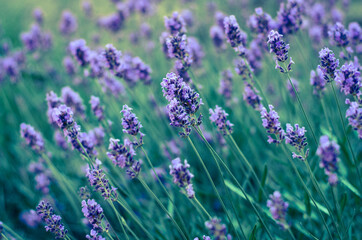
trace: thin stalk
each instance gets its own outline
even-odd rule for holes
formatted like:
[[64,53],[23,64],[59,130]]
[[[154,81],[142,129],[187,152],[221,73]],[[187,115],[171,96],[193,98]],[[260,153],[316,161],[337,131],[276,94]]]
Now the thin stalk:
[[226,164],[216,152],[203,136],[202,132],[199,132],[200,135],[207,146],[208,148],[213,154],[212,154],[215,160],[216,160],[215,156],[216,156],[218,160],[222,163],[224,167],[230,175],[239,188],[242,192],[245,198],[249,203],[252,207],[255,213],[256,214],[267,233],[270,239],[274,239],[274,238],[267,227],[264,221],[259,212],[246,193],[244,189],[236,178]]
[[198,200],[195,195],[194,199],[198,206],[199,206],[211,221],[212,218],[211,216],[207,211]]
[[177,229],[180,234],[183,238],[184,239],[188,239],[183,232],[180,227],[168,211],[159,199],[148,186],[144,181],[142,178],[138,177],[137,178],[143,186],[149,193],[159,205],[162,209],[168,216],[171,220]]
[[166,194],[168,198],[171,202],[173,205],[175,209],[176,214],[179,219],[186,234],[189,239],[190,237],[188,234],[188,230],[187,232],[186,227],[182,217],[181,216],[177,206],[173,200],[171,196],[162,182],[159,177],[155,170],[153,165],[147,153],[144,149],[142,145],[141,148],[141,149],[145,156],[148,162],[151,167],[154,174],[157,179],[157,180]]
[[337,186],[333,186],[331,187],[332,195],[332,196],[337,215],[337,218],[340,223],[341,224],[343,229],[345,228],[344,224],[342,220],[342,213],[338,200],[338,194],[337,190],[338,192]]
[[10,240],[2,233],[1,232],[1,237],[5,239],[6,240]]
[[197,150],[190,137],[187,137],[188,140],[195,153],[201,164],[210,182],[213,189],[217,196],[218,200],[219,200],[221,205],[229,220],[234,232],[238,235],[238,233],[233,225],[231,217],[219,193],[207,168],[205,164]]
[[328,118],[327,116],[328,116],[326,111],[326,107],[324,103],[324,99],[321,99],[321,103],[323,111],[325,116],[325,120],[327,123],[328,128],[330,132],[332,132],[332,128]]
[[348,143],[349,148],[351,152],[354,163],[358,177],[360,185],[360,188],[362,188],[362,180],[357,163],[357,161],[355,157],[355,155],[352,148],[351,144],[347,135],[345,127],[341,110],[340,106],[335,89],[333,84],[331,81],[330,85],[333,91],[335,100],[337,105],[341,122],[343,131],[346,139]]
[[123,223],[120,216],[113,203],[111,200],[108,200],[109,205],[111,206],[117,217],[119,224],[120,225],[123,232],[126,237],[127,240],[129,240],[128,234],[126,232],[124,228]]
[[20,240],[24,240],[22,237],[15,232],[8,226],[4,223],[3,224],[4,229],[17,239]]
[[304,189],[312,201],[318,212],[318,213],[322,219],[324,225],[329,235],[332,240],[334,239],[326,222],[316,202],[312,196],[309,190],[301,176],[296,166],[292,160],[290,159],[288,154],[284,145],[282,145],[282,148],[285,153],[288,160],[293,169],[297,176]]
[[296,240],[291,230],[291,226],[290,228],[289,226],[287,230],[293,240]]
[[89,165],[93,168],[94,168],[92,161],[92,160],[89,156],[87,152],[82,144],[79,140],[80,139],[76,138],[77,143],[81,146],[82,151],[84,152],[84,156],[85,155]]

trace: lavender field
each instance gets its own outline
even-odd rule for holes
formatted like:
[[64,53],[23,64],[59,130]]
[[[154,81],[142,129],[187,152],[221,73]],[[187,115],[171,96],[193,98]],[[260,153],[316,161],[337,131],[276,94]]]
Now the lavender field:
[[277,0],[273,1],[231,0],[19,0],[0,0],[0,155],[0,239],[67,239],[118,240],[122,239],[261,240],[311,239],[362,240],[362,81],[362,0]]

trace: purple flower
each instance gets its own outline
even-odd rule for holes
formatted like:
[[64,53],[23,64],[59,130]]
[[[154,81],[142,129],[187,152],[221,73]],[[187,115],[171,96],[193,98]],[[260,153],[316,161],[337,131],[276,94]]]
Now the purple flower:
[[338,178],[336,174],[338,171],[338,166],[337,164],[339,161],[338,155],[340,154],[340,146],[334,141],[329,139],[328,135],[324,135],[320,137],[320,144],[316,152],[320,159],[320,162],[319,167],[324,168],[326,175],[329,177],[328,180],[331,186],[337,184]]
[[84,12],[87,17],[91,17],[92,13],[92,6],[90,2],[86,0],[84,1],[82,1],[82,8]]
[[220,94],[221,94],[226,98],[224,99],[230,100],[232,96],[232,73],[230,70],[226,70],[221,73],[222,77],[220,80],[220,85],[219,90],[218,90]]
[[263,12],[263,9],[260,7],[255,9],[255,14],[251,15],[249,18],[248,25],[252,32],[265,35],[269,33],[269,32],[273,26],[273,20],[269,14]]
[[269,44],[270,48],[270,53],[274,52],[276,59],[276,68],[278,68],[282,73],[289,72],[291,69],[291,65],[295,62],[293,62],[291,57],[290,60],[286,70],[284,67],[279,66],[278,62],[283,63],[287,61],[289,57],[288,56],[289,44],[287,44],[282,40],[283,35],[279,34],[277,31],[271,30],[268,36],[268,40],[267,43]]
[[63,65],[66,70],[67,74],[73,76],[76,72],[76,68],[73,61],[71,57],[67,56],[63,58]]
[[73,33],[77,30],[78,24],[77,25],[77,20],[73,14],[70,11],[66,10],[67,11],[63,11],[59,25],[59,31],[64,35],[69,35]]
[[88,220],[89,222],[93,227],[93,229],[98,229],[102,228],[101,224],[103,219],[104,219],[104,216],[102,207],[93,199],[88,199],[87,201],[83,200],[82,203],[82,211],[84,215]]
[[96,147],[97,146],[102,146],[104,141],[105,133],[103,127],[100,126],[93,129],[88,132],[89,137]]
[[108,16],[101,17],[98,21],[98,25],[114,33],[116,33],[120,30],[121,30],[124,24],[126,17],[126,16],[125,12],[120,11],[119,13],[114,13]]
[[226,17],[224,19],[224,30],[227,41],[228,42],[229,42],[232,48],[236,51],[242,56],[245,54],[245,49],[247,40],[247,36],[246,33],[241,30],[238,24],[234,15],[230,15],[232,16]]
[[60,146],[63,150],[64,148],[64,150],[68,148],[67,142],[64,137],[62,133],[58,130],[56,132],[55,130],[54,136],[54,140],[58,146]]
[[150,75],[152,71],[150,67],[148,65],[144,64],[142,60],[138,57],[132,57],[131,55],[127,54],[123,57],[122,65],[117,69],[117,71],[116,75],[119,77],[123,78],[131,87],[135,86],[138,81],[140,80],[144,82],[144,84],[149,84],[151,81],[151,77]]
[[10,56],[3,58],[1,64],[2,65],[1,68],[2,68],[1,70],[5,72],[8,77],[12,79],[10,80],[16,81],[19,74],[19,68],[18,64],[14,58]]
[[164,22],[166,29],[173,35],[186,33],[186,24],[184,18],[177,12],[173,12],[172,16],[170,18],[165,16],[164,18]]
[[91,97],[90,102],[93,113],[96,117],[99,120],[97,121],[102,121],[104,118],[104,107],[100,105],[100,99],[98,97],[92,96]]
[[125,93],[125,91],[124,87],[120,81],[119,81],[112,75],[107,74],[102,78],[100,79],[100,83],[102,86],[102,88],[103,92],[107,93],[110,92],[113,96],[118,98],[119,97]]
[[97,78],[102,77],[104,73],[104,63],[102,55],[98,54],[97,52],[91,51],[89,53],[89,66],[90,66],[89,70],[87,69],[84,70],[84,74],[86,77]]
[[338,22],[333,26],[332,26],[330,30],[328,32],[329,37],[331,41],[331,42],[340,47],[344,47],[348,45],[349,41],[349,33],[347,29],[345,29],[343,25],[339,22]]
[[80,96],[80,95],[68,86],[64,87],[63,87],[61,91],[61,96],[63,100],[63,101],[67,106],[71,107],[73,111],[83,116],[84,116],[85,112],[85,106],[83,105],[83,101]]
[[68,129],[73,127],[75,124],[75,122],[73,118],[73,113],[71,109],[65,105],[60,105],[60,106],[53,109],[52,114],[52,118],[57,125],[63,130],[64,130],[65,134],[68,135]]
[[321,69],[319,68],[317,68],[316,71],[312,70],[310,76],[310,83],[313,87],[313,94],[320,96],[321,96],[323,92],[325,89],[326,84],[326,80],[324,79],[324,75]]
[[232,238],[227,232],[226,225],[221,223],[221,219],[215,217],[210,220],[205,222],[206,229],[207,228],[210,232],[212,236],[213,236],[215,240],[231,240]]
[[169,166],[170,170],[170,173],[173,177],[173,182],[177,184],[180,188],[184,188],[186,192],[186,194],[190,199],[195,197],[195,193],[192,185],[191,180],[194,176],[190,172],[189,170],[190,166],[187,162],[187,160],[184,161],[184,164],[182,164],[180,158],[175,158],[177,159],[172,160],[172,164]]
[[90,234],[91,235],[86,235],[86,238],[89,240],[106,240],[105,238],[100,235],[98,235],[98,231],[94,229],[91,229]]
[[188,43],[190,54],[192,57],[192,63],[196,65],[196,66],[200,66],[201,64],[202,59],[205,55],[203,51],[201,46],[196,38],[192,37],[189,37],[188,39]]
[[300,0],[288,0],[287,4],[281,3],[280,8],[277,15],[277,23],[279,27],[279,32],[283,34],[290,34],[294,33],[298,31],[302,23],[302,1]]
[[133,136],[137,136],[140,132],[142,136],[142,134],[140,131],[141,127],[142,129],[142,124],[140,123],[138,119],[134,113],[132,113],[132,108],[128,107],[127,105],[123,105],[123,108],[121,112],[123,115],[122,121],[123,131],[124,132]]
[[[20,216],[21,221],[27,225],[28,227],[32,228],[36,228],[41,222],[41,217],[37,215],[36,211],[32,209],[30,209],[30,210],[22,212]],[[1,235],[1,231],[0,229],[0,233]]]
[[94,186],[95,190],[96,191],[100,193],[105,200],[111,199],[112,201],[116,201],[117,197],[116,188],[110,186],[108,179],[106,179],[106,175],[103,173],[103,169],[97,163],[93,169],[88,168],[87,171],[86,175],[88,179],[91,186]]
[[289,204],[290,203],[286,202],[283,200],[279,191],[275,191],[273,194],[269,195],[269,199],[267,201],[267,205],[269,208],[269,210],[272,215],[273,219],[275,219],[280,226],[284,229],[288,227],[288,223],[286,221],[286,215],[288,210]]
[[268,139],[268,143],[275,143],[279,144],[285,137],[285,133],[283,129],[281,128],[281,124],[279,120],[279,116],[277,112],[273,110],[275,108],[271,105],[269,105],[269,110],[270,108],[269,114],[264,106],[263,108],[262,106],[261,112],[260,110],[262,121],[263,126],[267,131],[267,133],[274,135],[275,135],[276,139],[273,139],[269,134]]
[[[208,236],[203,235],[203,238],[201,239],[206,240],[210,240],[212,239]],[[193,239],[195,240],[199,240],[199,238],[197,237],[195,238]]]
[[36,8],[33,10],[33,14],[32,12],[34,20],[40,25],[42,25],[43,21],[43,12],[40,8]]
[[[80,132],[77,136],[77,138],[70,136],[68,136],[73,148],[79,151],[81,154],[86,155],[84,151],[84,149],[85,150],[88,156],[92,158],[94,156],[98,154],[96,150],[94,148],[95,144],[92,137],[88,134],[83,132]],[[80,144],[78,142],[79,140]]]
[[209,33],[211,38],[214,45],[217,49],[225,49],[225,42],[224,44],[225,37],[224,33],[223,28],[217,25],[213,25],[210,29],[210,33]]
[[[295,93],[294,89],[295,88],[296,92],[300,91],[299,90],[299,83],[296,79],[292,78],[291,79],[292,85],[288,79],[287,84],[287,88],[289,92],[293,99],[295,99],[296,95],[295,97]],[[293,84],[294,86],[294,87],[293,89]]]
[[228,135],[232,133],[233,131],[232,127],[233,125],[227,118],[228,114],[220,107],[216,105],[215,110],[211,109],[212,108],[209,109],[210,117],[211,122],[215,123],[219,131],[224,135]]
[[44,201],[41,201],[37,207],[36,206],[37,213],[42,219],[46,225],[45,227],[46,231],[50,231],[54,234],[56,239],[63,239],[66,237],[68,230],[65,229],[61,222],[61,217],[57,215],[53,214],[53,209],[49,203]]
[[320,3],[315,3],[310,10],[309,14],[313,23],[317,25],[321,25],[323,22],[325,18],[325,10],[324,6]]
[[107,44],[105,47],[105,48],[102,53],[106,67],[107,69],[115,71],[121,64],[121,58],[122,54],[121,51],[117,50],[112,44]]
[[250,70],[252,71],[252,69],[249,70],[248,66],[247,65],[247,61],[243,59],[239,58],[241,59],[236,59],[234,60],[234,64],[235,68],[234,69],[237,74],[242,77],[243,80],[252,79],[252,72],[250,72]]
[[357,67],[352,63],[346,63],[336,72],[335,77],[336,84],[340,86],[342,92],[343,91],[346,95],[350,94],[359,97],[361,94],[360,89],[362,86],[361,77]]
[[50,92],[46,94],[46,99],[48,107],[47,113],[48,117],[49,123],[53,123],[56,121],[53,118],[53,112],[55,108],[59,107],[63,103],[62,99],[57,96],[53,91],[50,91]]
[[186,59],[189,54],[190,56],[190,50],[188,46],[187,40],[187,36],[185,34],[181,35],[179,34],[175,34],[177,35],[170,36],[166,39],[166,43],[168,51],[168,57],[173,58],[181,59],[182,60]]
[[348,25],[349,41],[352,43],[350,44],[356,45],[360,44],[362,41],[362,30],[360,25],[356,22],[352,22]]
[[252,86],[252,85],[245,81],[244,83],[245,85],[243,96],[244,101],[248,102],[246,103],[248,104],[256,110],[260,111],[262,107],[261,100],[263,99],[258,95],[259,91]]
[[70,41],[69,48],[69,49],[71,53],[76,59],[80,65],[80,66],[84,67],[84,66],[88,65],[90,58],[90,51],[88,47],[86,45],[86,41],[83,39],[79,39],[71,42]]
[[190,9],[186,9],[182,11],[181,14],[181,15],[185,22],[187,26],[192,27],[194,23],[194,19],[192,11],[188,10]]
[[318,67],[323,72],[325,80],[328,82],[330,82],[334,80],[336,69],[338,68],[339,64],[339,60],[335,58],[333,51],[327,48],[324,48],[319,52],[319,56],[321,63]]
[[286,125],[286,129],[285,140],[286,144],[289,144],[296,148],[297,151],[304,154],[304,156],[300,155],[297,155],[297,154],[293,152],[293,158],[298,158],[304,161],[308,154],[309,150],[308,148],[306,152],[307,153],[302,152],[305,146],[306,148],[307,144],[307,139],[305,135],[306,129],[303,127],[300,128],[298,124],[295,124],[295,131],[291,124],[287,123]]
[[348,99],[347,98],[345,103],[349,105],[349,107],[346,112],[346,118],[348,118],[349,124],[355,131],[357,131],[359,139],[362,139],[362,101],[360,100],[353,102],[352,102]]
[[220,28],[224,29],[224,21],[225,17],[227,17],[224,13],[220,11],[216,11],[214,15],[214,18],[216,23]]
[[43,138],[39,132],[35,131],[35,129],[30,125],[23,123],[20,126],[20,130],[21,136],[26,142],[30,147],[38,153],[42,153],[44,150],[44,142]]

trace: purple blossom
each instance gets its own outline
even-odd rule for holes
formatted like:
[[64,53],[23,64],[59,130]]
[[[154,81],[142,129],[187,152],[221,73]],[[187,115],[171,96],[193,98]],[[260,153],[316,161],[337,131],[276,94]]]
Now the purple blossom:
[[31,27],[30,31],[21,34],[21,39],[23,44],[28,52],[32,52],[37,50],[40,47],[41,43],[42,34],[41,29],[38,24],[33,24]]
[[164,18],[164,22],[166,29],[173,35],[186,33],[186,24],[184,18],[177,12],[173,12],[172,16],[170,18],[165,16]]
[[317,67],[316,71],[312,70],[310,76],[310,83],[313,87],[313,94],[320,96],[322,95],[323,91],[325,91],[326,81],[324,78],[324,75],[321,69]]
[[89,137],[95,146],[102,146],[104,141],[105,133],[103,127],[100,126],[90,130],[88,133]]
[[53,112],[55,108],[59,107],[63,103],[62,99],[57,96],[53,91],[50,91],[50,92],[46,94],[46,99],[48,107],[47,114],[49,122],[50,123],[55,123],[55,121],[53,118]]
[[338,171],[338,166],[337,164],[339,161],[338,155],[340,154],[340,146],[334,141],[329,139],[328,135],[324,135],[320,137],[320,144],[318,148],[316,153],[319,157],[320,158],[320,162],[319,167],[324,168],[325,172],[328,177],[328,181],[332,186],[337,184],[338,178],[336,174]]
[[[41,217],[37,215],[36,211],[32,209],[30,209],[30,210],[22,212],[20,216],[21,221],[27,225],[28,227],[32,228],[36,228],[41,222]],[[1,235],[1,230],[0,233]]]
[[152,71],[150,67],[144,63],[143,62],[139,57],[132,57],[131,55],[127,54],[125,55],[124,55],[122,60],[122,64],[117,70],[116,76],[117,74],[117,76],[122,78],[132,87],[136,85],[136,84],[139,80],[143,81],[143,83],[147,85],[151,82],[151,77],[150,75]]
[[88,220],[89,222],[93,227],[93,229],[98,229],[102,228],[101,224],[103,219],[104,219],[104,216],[102,207],[93,199],[88,199],[87,201],[83,200],[82,203],[82,211],[84,215]]
[[10,56],[3,58],[1,64],[2,65],[1,68],[2,68],[1,70],[5,72],[5,73],[12,81],[16,81],[19,74],[20,69],[19,68],[18,64],[14,58]]
[[[299,90],[299,83],[296,79],[292,78],[291,79],[292,85],[288,79],[287,84],[287,88],[289,93],[292,97],[294,99],[296,98],[294,89],[295,87],[296,92],[300,91]],[[294,84],[294,88],[293,87]]]
[[335,74],[335,78],[336,84],[340,86],[341,90],[345,93],[345,95],[351,94],[351,95],[359,97],[361,94],[360,87],[361,89],[362,85],[360,73],[357,67],[352,63],[345,63]]
[[67,142],[66,140],[61,132],[62,131],[57,130],[56,132],[55,130],[54,136],[54,140],[58,146],[65,150],[68,148]]
[[170,170],[170,173],[173,177],[173,182],[179,186],[180,188],[184,188],[186,194],[190,199],[195,197],[195,194],[191,181],[194,176],[195,175],[191,174],[189,170],[190,166],[187,162],[187,160],[184,160],[184,164],[182,164],[180,158],[175,158],[177,159],[172,160],[172,164],[169,166]]
[[44,142],[43,138],[39,132],[35,131],[35,129],[30,125],[23,123],[20,126],[20,130],[21,136],[26,142],[30,147],[38,153],[42,153],[44,150]]
[[294,33],[298,31],[302,23],[302,1],[300,0],[288,0],[287,4],[281,3],[280,8],[277,15],[277,23],[279,27],[279,32],[282,34],[290,34]]
[[33,17],[37,24],[42,25],[43,23],[44,18],[43,13],[43,11],[39,8],[35,8],[33,11],[32,16],[33,14]]
[[122,11],[117,12],[119,13],[114,13],[108,16],[100,17],[102,18],[98,19],[98,25],[114,33],[116,33],[120,30],[121,30],[124,25],[125,20],[127,16],[126,12]]
[[140,28],[140,32],[141,36],[142,36],[147,39],[150,40],[152,36],[152,29],[150,25],[147,23],[145,22],[141,24]]
[[349,124],[355,131],[357,131],[359,139],[362,139],[362,101],[360,100],[352,102],[348,99],[347,98],[345,103],[349,105],[349,107],[346,112],[346,118],[348,118]]
[[65,135],[73,137],[76,137],[78,134],[78,128],[79,128],[76,124],[73,118],[73,113],[71,109],[65,105],[60,105],[60,106],[53,109],[52,114],[52,118],[57,125],[64,131]]
[[116,188],[110,186],[108,179],[106,179],[106,176],[99,164],[96,164],[94,168],[90,169],[88,167],[86,175],[88,179],[91,186],[94,186],[95,190],[96,191],[100,193],[105,200],[109,199],[113,201],[116,201],[117,197]]
[[232,48],[236,51],[242,56],[245,54],[245,49],[247,40],[247,36],[246,33],[241,30],[238,24],[234,15],[230,15],[232,16],[226,17],[224,19],[224,30],[227,41],[228,42],[229,42]]
[[279,66],[278,62],[283,63],[287,61],[289,57],[288,56],[289,44],[287,44],[282,40],[283,35],[279,34],[277,31],[271,30],[268,36],[268,40],[267,43],[269,44],[270,48],[270,53],[274,52],[276,59],[276,68],[278,68],[282,73],[289,72],[291,69],[291,65],[294,63],[291,57],[286,70],[284,67]]
[[[210,240],[212,239],[208,236],[203,235],[203,236],[202,240]],[[197,237],[195,238],[193,239],[195,240],[199,240],[199,238]]]
[[61,91],[61,96],[63,100],[63,101],[67,106],[71,107],[73,111],[83,116],[84,116],[85,112],[85,106],[83,105],[83,101],[80,96],[80,95],[68,86],[64,87],[63,87]]
[[231,240],[232,238],[230,234],[227,234],[227,232],[226,225],[221,223],[221,219],[215,217],[210,220],[205,222],[206,229],[207,228],[210,232],[211,234],[214,238],[214,240]]
[[261,101],[262,99],[258,94],[259,92],[254,86],[245,81],[244,84],[245,85],[244,89],[243,98],[247,103],[248,104],[256,110],[260,111],[262,107]]
[[140,132],[140,130],[143,126],[142,125],[139,121],[135,114],[132,112],[132,108],[128,107],[127,105],[123,105],[123,108],[121,112],[123,115],[122,121],[123,131],[124,132],[128,134],[133,136],[137,136],[139,132],[142,135],[140,136],[144,135]]
[[217,25],[213,25],[210,29],[210,33],[209,33],[211,38],[214,45],[217,49],[225,49],[225,45],[224,40],[225,42],[225,37],[224,33],[223,28]]
[[86,1],[82,1],[82,9],[87,17],[91,17],[92,15],[92,6],[90,1],[84,0]]
[[36,186],[35,187],[36,189],[41,191],[44,195],[49,194],[49,188],[51,184],[52,176],[51,172],[46,166],[44,162],[45,161],[41,159],[40,158],[38,162],[32,162],[29,166],[28,168],[29,172],[34,173],[35,175]]
[[231,71],[229,70],[225,70],[221,73],[220,86],[218,92],[224,96],[226,98],[224,99],[230,100],[232,96],[232,78],[233,76]]
[[304,161],[308,155],[309,149],[307,149],[306,153],[302,152],[307,145],[307,139],[305,135],[306,129],[303,127],[300,128],[298,124],[295,124],[295,130],[291,124],[287,123],[286,126],[285,142],[288,144],[292,145],[298,152],[299,153],[303,153],[304,155],[305,156],[299,155],[293,152],[293,158],[298,158]]
[[356,45],[360,44],[362,41],[362,30],[360,25],[356,22],[352,22],[348,25],[349,41],[352,43],[350,44]]
[[121,64],[121,58],[122,54],[121,51],[117,50],[112,44],[107,44],[102,52],[102,54],[105,64],[105,65],[107,69],[115,71]]
[[[84,132],[80,132],[77,136],[77,138],[70,136],[68,136],[73,148],[79,151],[81,154],[86,155],[87,155],[92,158],[94,156],[98,154],[96,150],[95,149],[94,150],[95,144],[93,140],[89,134]],[[85,149],[86,153],[84,152]],[[80,144],[78,142],[79,140]]]
[[75,66],[73,61],[71,57],[67,56],[65,57],[64,57],[63,61],[63,65],[68,75],[73,76],[76,72],[76,66]]
[[73,33],[77,30],[78,24],[77,25],[77,20],[73,14],[70,11],[66,10],[67,11],[63,11],[59,25],[59,31],[64,35],[69,35]]
[[332,26],[328,32],[329,37],[331,41],[331,42],[340,47],[344,47],[348,45],[349,41],[349,33],[347,29],[345,29],[343,25],[339,22],[338,22],[333,26]]
[[324,6],[320,3],[315,3],[310,10],[309,14],[313,23],[317,25],[321,25],[323,22],[325,18],[325,10]]
[[46,225],[45,228],[47,232],[49,231],[53,233],[54,234],[56,239],[63,239],[66,237],[68,230],[65,229],[63,224],[61,222],[61,217],[57,215],[53,214],[53,209],[49,203],[44,201],[41,201],[37,207],[36,206],[37,213],[42,219]]
[[214,15],[214,18],[216,23],[220,28],[224,29],[224,21],[225,17],[227,17],[224,13],[220,11],[216,11]]
[[104,108],[100,103],[100,99],[98,97],[92,96],[91,97],[90,102],[93,113],[96,117],[99,120],[97,121],[102,121],[104,118]]
[[335,58],[333,51],[327,48],[323,48],[319,53],[319,56],[321,63],[318,67],[323,72],[325,80],[328,82],[334,81],[335,73],[339,65],[339,60]]
[[187,26],[192,27],[194,23],[194,19],[192,11],[188,10],[190,9],[186,9],[181,12],[181,16],[184,20],[184,22],[185,22]]
[[227,118],[228,114],[220,107],[216,105],[215,110],[211,109],[212,108],[209,109],[210,117],[211,122],[215,123],[219,131],[224,135],[228,135],[232,133],[233,131],[232,127],[233,125]]
[[192,57],[192,63],[196,65],[194,66],[200,66],[201,64],[202,59],[205,55],[202,48],[197,39],[193,37],[189,37],[188,40],[188,44],[190,52],[190,54]]
[[269,199],[267,201],[267,205],[271,214],[272,214],[273,219],[275,219],[280,226],[284,229],[288,227],[288,223],[286,221],[286,215],[288,210],[289,204],[289,203],[284,201],[279,191],[275,191],[273,194],[269,195]]
[[86,77],[97,78],[102,77],[104,73],[104,63],[102,55],[98,54],[97,52],[91,51],[89,53],[89,66],[90,66],[89,70],[87,69],[84,70],[84,74]]
[[93,229],[91,229],[90,234],[91,235],[86,235],[86,238],[89,240],[106,240],[105,238],[100,235],[97,234],[99,234],[97,230]]
[[81,67],[88,65],[90,58],[90,50],[86,45],[86,41],[83,39],[79,39],[71,42],[70,41],[69,48],[69,49],[71,53],[76,59]]
[[102,78],[100,79],[100,83],[102,86],[102,88],[103,92],[107,93],[110,92],[113,96],[118,98],[119,97],[125,93],[125,91],[124,87],[120,81],[118,80],[112,75],[107,74]]
[[252,73],[253,69],[249,69],[247,65],[248,64],[246,60],[241,58],[240,59],[236,59],[234,60],[234,64],[235,68],[234,69],[237,74],[242,77],[243,80],[252,79]]
[[275,135],[276,139],[272,138],[269,134],[268,139],[268,143],[274,143],[279,144],[285,137],[285,133],[283,129],[281,128],[281,124],[279,120],[279,116],[277,112],[273,110],[275,108],[271,105],[269,105],[269,114],[264,106],[263,108],[262,106],[261,112],[260,110],[262,121],[263,127],[268,131],[266,132],[272,135]]
[[255,9],[255,14],[251,15],[249,18],[248,25],[252,32],[265,35],[269,33],[273,26],[273,20],[269,14],[268,13],[264,13],[262,8],[260,7]]

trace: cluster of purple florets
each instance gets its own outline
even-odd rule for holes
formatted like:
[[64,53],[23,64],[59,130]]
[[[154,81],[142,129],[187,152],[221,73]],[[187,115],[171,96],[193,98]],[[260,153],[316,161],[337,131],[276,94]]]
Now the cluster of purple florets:
[[352,63],[346,63],[336,72],[335,76],[335,80],[337,84],[340,88],[345,94],[346,95],[352,95],[358,97],[361,95],[362,82],[361,79],[360,72],[356,66]]
[[235,51],[237,51],[240,56],[244,56],[245,55],[246,47],[247,37],[246,33],[241,30],[238,24],[234,15],[230,15],[232,16],[226,17],[224,19],[224,31],[227,41]]
[[29,164],[28,171],[34,174],[35,174],[35,180],[36,184],[35,187],[36,189],[41,191],[44,195],[49,194],[50,190],[49,188],[51,184],[53,177],[51,172],[46,166],[43,159],[39,158],[38,162],[33,162]]
[[292,34],[298,31],[300,28],[302,24],[302,13],[303,8],[301,0],[288,0],[287,4],[285,6],[285,3],[281,3],[280,8],[277,15],[277,19],[278,31],[282,34]]
[[290,72],[291,70],[291,65],[295,62],[293,62],[291,57],[288,65],[284,67],[285,66],[280,66],[279,63],[284,63],[288,60],[289,44],[286,44],[282,38],[284,36],[280,34],[277,31],[271,30],[268,36],[268,40],[267,43],[269,44],[270,48],[270,52],[274,52],[276,59],[276,69],[279,69],[281,73]]
[[346,118],[348,119],[349,123],[354,130],[357,131],[357,132],[359,139],[362,139],[362,100],[360,99],[356,101],[351,101],[348,99],[346,99],[346,104],[350,105],[346,112]]
[[317,67],[323,72],[325,80],[328,82],[330,82],[334,80],[336,71],[339,65],[339,60],[335,58],[333,51],[327,48],[323,48],[319,53],[320,62],[321,64]]
[[269,210],[272,215],[273,219],[275,219],[279,225],[283,228],[287,228],[288,227],[288,223],[286,221],[286,216],[289,205],[288,202],[286,202],[283,200],[281,195],[279,191],[275,191],[273,194],[269,195],[269,198],[267,202],[267,206],[269,207]]
[[215,109],[209,109],[210,117],[211,122],[215,123],[219,131],[224,135],[228,135],[232,133],[233,131],[232,127],[233,125],[227,118],[228,114],[220,107],[216,105]]
[[68,230],[66,230],[64,226],[61,222],[61,217],[58,215],[53,214],[53,209],[49,202],[43,201],[42,200],[36,208],[37,214],[41,217],[43,221],[46,225],[45,227],[46,231],[50,231],[54,234],[56,239],[63,239],[66,237]]
[[262,98],[258,95],[259,91],[252,85],[249,83],[245,81],[244,80],[244,85],[245,85],[244,89],[243,98],[246,103],[256,110],[259,111],[262,109],[262,103],[261,105]]
[[195,197],[195,193],[191,181],[194,176],[195,175],[191,174],[189,170],[190,166],[187,162],[187,160],[184,161],[184,164],[182,164],[180,158],[175,158],[177,159],[172,160],[172,165],[169,166],[170,170],[170,173],[173,177],[173,182],[177,184],[179,187],[184,189],[188,198],[193,198]]
[[261,112],[260,110],[262,121],[263,126],[267,131],[268,133],[275,136],[275,138],[272,138],[269,134],[268,137],[268,142],[271,143],[276,143],[278,144],[282,142],[282,141],[285,137],[285,133],[281,126],[281,124],[279,120],[279,116],[272,105],[269,105],[269,113],[265,107],[262,107]]
[[286,144],[289,144],[295,148],[298,152],[299,153],[303,153],[302,155],[298,154],[297,154],[293,152],[293,158],[297,158],[303,160],[305,160],[308,155],[309,149],[304,153],[303,151],[304,149],[307,145],[307,139],[305,135],[306,131],[304,127],[299,127],[299,125],[295,123],[295,130],[292,125],[288,123],[287,125],[286,123],[285,140]]
[[267,13],[263,12],[263,9],[260,7],[255,9],[255,14],[251,15],[249,18],[248,25],[251,31],[265,36],[270,32],[270,30],[274,28],[275,24],[275,23],[271,16]]
[[335,141],[331,140],[330,139],[327,135],[324,135],[320,137],[320,139],[319,146],[316,153],[319,157],[320,158],[320,162],[319,167],[324,168],[325,172],[328,177],[328,181],[332,186],[336,184],[337,184],[338,180],[337,174],[338,170],[338,166],[337,164],[339,161],[338,155],[340,154],[340,147]]
[[20,126],[20,130],[21,136],[26,142],[30,147],[38,153],[42,153],[44,150],[44,142],[43,138],[39,132],[35,131],[35,129],[30,125],[23,123]]
[[221,219],[215,217],[205,222],[206,229],[207,228],[210,232],[213,237],[215,237],[212,239],[219,240],[230,240],[232,239],[231,235],[227,233],[226,225],[221,223]]
[[96,117],[99,120],[97,121],[102,121],[104,118],[104,108],[100,103],[100,99],[98,97],[92,96],[91,97],[90,102],[93,113]]
[[321,96],[325,90],[326,84],[327,83],[324,77],[323,71],[319,68],[318,67],[315,71],[313,70],[311,71],[310,78],[310,83],[313,87],[313,94],[318,95],[316,96]]
[[88,199],[87,201],[83,200],[82,203],[82,211],[84,215],[88,220],[89,222],[93,227],[93,229],[97,230],[102,228],[102,220],[104,219],[104,215],[102,207],[93,199]]

